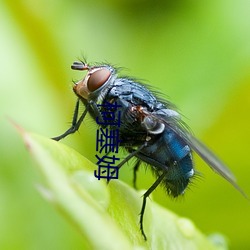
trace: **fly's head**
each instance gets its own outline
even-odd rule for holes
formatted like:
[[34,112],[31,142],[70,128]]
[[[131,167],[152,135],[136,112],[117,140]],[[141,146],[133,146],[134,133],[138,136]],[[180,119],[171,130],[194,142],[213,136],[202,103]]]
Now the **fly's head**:
[[71,67],[72,69],[77,70],[86,70],[87,72],[86,76],[83,79],[76,83],[73,89],[76,95],[82,99],[86,100],[93,99],[99,99],[99,98],[104,96],[105,94],[105,88],[111,84],[116,76],[116,74],[115,69],[109,65],[91,66],[85,63],[81,62],[74,62]]

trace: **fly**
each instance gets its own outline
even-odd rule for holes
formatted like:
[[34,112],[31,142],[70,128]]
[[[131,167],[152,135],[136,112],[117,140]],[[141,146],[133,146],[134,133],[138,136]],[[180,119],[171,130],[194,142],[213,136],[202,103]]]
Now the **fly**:
[[[149,165],[157,178],[150,188],[144,193],[140,216],[140,229],[145,240],[146,240],[146,235],[143,228],[143,219],[147,198],[156,188],[159,184],[163,185],[170,196],[175,197],[183,194],[195,173],[194,164],[192,157],[192,151],[194,151],[216,172],[229,182],[240,192],[246,197],[244,193],[236,183],[236,179],[232,173],[222,161],[202,143],[193,136],[188,130],[182,121],[179,113],[175,110],[175,106],[168,101],[159,98],[144,85],[131,78],[125,77],[118,77],[116,69],[110,65],[106,64],[91,66],[84,62],[74,62],[71,67],[74,70],[80,70],[87,71],[86,76],[74,85],[73,90],[78,98],[76,104],[71,127],[63,134],[52,139],[58,141],[78,130],[87,113],[91,115],[93,119],[97,118],[104,122],[101,128],[110,128],[110,125],[106,125],[102,116],[103,106],[104,102],[115,103],[121,106],[121,111],[119,133],[120,141],[119,146],[125,148],[129,154],[125,158],[118,166],[120,168],[133,157],[138,158],[134,167],[134,187],[136,180],[136,173],[142,162]],[[79,116],[79,108],[80,102],[84,104],[85,108],[84,112]],[[111,128],[116,128],[114,124]]]

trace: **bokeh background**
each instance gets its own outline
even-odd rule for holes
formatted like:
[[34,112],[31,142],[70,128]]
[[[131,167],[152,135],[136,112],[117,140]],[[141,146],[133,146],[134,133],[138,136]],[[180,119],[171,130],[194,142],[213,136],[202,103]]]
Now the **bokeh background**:
[[[204,1],[184,0],[172,1],[168,0],[156,1],[139,0],[53,1],[45,0],[27,1],[0,1],[0,8],[0,249],[80,249],[82,242],[80,234],[49,204],[36,191],[35,186],[39,181],[39,175],[19,136],[7,118],[11,118],[26,129],[50,137],[59,135],[69,127],[76,99],[72,91],[72,80],[80,79],[83,75],[70,69],[71,63],[78,58],[87,57],[88,62],[107,61],[118,66],[125,66],[124,74],[138,77],[145,80],[163,93],[179,107],[192,131],[228,164],[237,177],[239,185],[250,195],[249,147],[250,135],[249,123],[250,96],[250,0],[216,0]],[[182,216],[190,218],[206,234],[217,232],[224,234],[229,241],[231,249],[250,249],[250,203],[229,184],[213,172],[199,159],[195,158],[198,171],[202,173],[202,177],[195,180],[192,186],[183,197],[175,201],[166,196],[161,187],[154,193],[153,199]],[[96,128],[91,120],[86,120],[78,133],[67,138],[62,142],[72,147],[94,162]],[[154,180],[149,171],[141,169],[138,177],[140,188],[147,188]],[[129,164],[120,171],[120,178],[131,185],[133,164]]]

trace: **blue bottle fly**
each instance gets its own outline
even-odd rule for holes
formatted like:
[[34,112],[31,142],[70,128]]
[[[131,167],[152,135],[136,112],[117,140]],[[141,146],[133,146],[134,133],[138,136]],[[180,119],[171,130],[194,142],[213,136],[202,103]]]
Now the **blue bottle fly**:
[[[146,240],[146,235],[143,228],[143,219],[147,198],[159,184],[162,184],[170,196],[175,197],[183,194],[195,173],[192,155],[193,150],[216,172],[228,181],[239,191],[244,195],[242,191],[235,181],[235,177],[222,161],[217,158],[210,150],[190,133],[182,121],[179,113],[175,110],[175,106],[169,102],[159,98],[143,84],[127,77],[118,77],[116,69],[108,64],[90,66],[84,62],[74,62],[71,68],[75,70],[82,70],[87,71],[86,76],[74,85],[73,89],[78,98],[71,127],[63,134],[52,139],[57,141],[78,130],[87,113],[89,113],[95,120],[97,116],[103,123],[102,128],[110,128],[110,125],[105,125],[102,114],[106,107],[97,106],[106,102],[112,103],[116,103],[121,106],[121,111],[119,132],[120,146],[127,150],[128,156],[117,166],[121,167],[129,160],[134,157],[137,159],[134,169],[134,186],[136,179],[136,173],[141,163],[145,163],[150,166],[156,178],[156,180],[143,196],[142,206],[140,216],[140,229],[145,240]],[[81,101],[85,107],[85,111],[79,116],[79,107]]]

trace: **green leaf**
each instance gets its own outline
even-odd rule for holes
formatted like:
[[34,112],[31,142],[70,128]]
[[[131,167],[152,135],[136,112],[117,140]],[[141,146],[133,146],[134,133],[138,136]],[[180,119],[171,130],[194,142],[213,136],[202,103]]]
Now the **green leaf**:
[[106,249],[111,250],[124,249],[124,250],[133,249],[226,249],[226,245],[216,245],[209,241],[207,237],[201,233],[189,219],[181,218],[175,214],[158,205],[150,199],[148,199],[144,220],[144,227],[148,240],[144,241],[139,228],[139,214],[141,207],[142,201],[141,197],[143,193],[135,190],[118,180],[112,180],[108,186],[105,182],[94,177],[94,172],[96,166],[74,150],[66,146],[59,142],[30,133],[26,132],[19,128],[25,143],[30,153],[36,161],[39,168],[44,177],[45,184],[39,186],[39,190],[47,200],[53,204],[81,233],[85,244],[82,249]]

